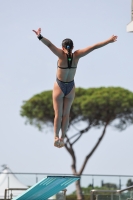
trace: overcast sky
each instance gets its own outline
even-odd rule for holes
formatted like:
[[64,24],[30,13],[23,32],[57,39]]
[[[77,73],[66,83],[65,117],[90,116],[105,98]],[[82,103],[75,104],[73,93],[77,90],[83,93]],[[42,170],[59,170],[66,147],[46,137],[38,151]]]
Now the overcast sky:
[[[58,149],[53,146],[53,131],[49,130],[47,134],[39,132],[35,127],[29,125],[25,125],[25,118],[20,117],[20,110],[24,100],[27,100],[37,93],[48,90],[52,90],[57,66],[57,57],[45,46],[38,40],[32,30],[41,27],[43,36],[47,38],[60,49],[62,40],[68,37],[72,39],[74,43],[74,50],[79,49],[107,39],[114,34],[118,36],[118,41],[95,51],[80,60],[75,78],[76,86],[85,88],[106,86],[119,86],[133,91],[133,33],[126,33],[126,25],[131,21],[131,0],[71,0],[40,0],[36,1],[32,0],[25,0],[21,1],[15,0],[9,1],[5,0],[0,2],[0,95],[1,99],[0,108],[0,165],[7,164],[13,172],[38,172],[61,173],[71,173],[71,158],[64,148]],[[133,147],[133,125],[122,132],[115,131],[113,128],[108,128],[105,137],[96,151],[86,166],[84,173],[89,174],[133,174],[133,161],[132,157]],[[102,129],[98,130],[94,129],[84,136],[75,146],[77,158],[77,165],[79,170],[85,156],[94,145],[101,133]]]

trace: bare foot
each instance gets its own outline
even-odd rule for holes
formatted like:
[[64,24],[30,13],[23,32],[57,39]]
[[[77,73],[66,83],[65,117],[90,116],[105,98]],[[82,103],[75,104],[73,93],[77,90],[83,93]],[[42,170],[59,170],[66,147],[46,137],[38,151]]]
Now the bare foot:
[[64,138],[60,138],[59,141],[60,139],[60,147],[59,145],[60,149],[62,147],[64,147]]
[[54,146],[60,148],[60,141],[58,137],[55,137],[54,140]]

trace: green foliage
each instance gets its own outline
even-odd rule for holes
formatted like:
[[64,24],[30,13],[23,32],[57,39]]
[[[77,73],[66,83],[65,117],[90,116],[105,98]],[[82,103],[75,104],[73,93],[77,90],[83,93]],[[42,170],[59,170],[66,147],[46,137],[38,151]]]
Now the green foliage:
[[[93,187],[90,185],[87,187],[82,187],[81,190],[82,188],[82,192],[84,195],[84,200],[90,200],[91,198],[90,199],[91,191],[92,190],[114,190],[118,189],[116,185],[111,183],[108,183],[107,186],[100,186],[102,187],[97,186]],[[66,196],[68,197],[65,199],[70,200],[75,200],[76,198],[76,191],[75,191],[71,194]],[[102,192],[99,194],[103,195],[107,195],[106,196],[111,194],[109,193],[105,192],[107,193]],[[110,187],[111,186],[113,187]]]
[[36,126],[40,129],[42,128],[44,124],[49,124],[53,123],[54,115],[52,101],[52,91],[46,91],[44,92],[43,92],[34,96],[30,99],[26,101],[24,101],[24,103],[21,108],[21,116],[26,117],[28,122],[31,124]]
[[[76,200],[77,198],[77,196],[75,195],[67,195],[66,198],[66,200]],[[85,195],[84,198],[84,200],[90,200],[90,198],[91,200],[90,195]]]
[[[125,128],[129,125],[133,123],[133,93],[125,89],[118,87],[109,87],[107,88],[103,87],[100,88],[91,88],[87,89],[79,88],[76,89],[76,94],[75,99],[72,106],[70,116],[70,125],[79,121],[85,121],[90,122],[91,126],[95,126],[100,127],[106,123],[110,123],[116,119],[115,127],[121,130]],[[21,116],[26,117],[28,122],[35,125],[40,128],[45,124],[53,124],[54,114],[52,102],[52,91],[46,91],[32,97],[32,98],[27,101],[25,101],[21,108]]]
[[126,186],[128,187],[133,186],[133,182],[132,179],[129,179],[127,182]]
[[[105,185],[100,187],[98,186],[92,187],[94,186],[90,185],[87,187],[82,187],[82,191],[84,195],[86,195],[90,194],[91,190],[117,190],[118,188],[116,184],[110,183],[109,183],[105,184]],[[70,195],[76,195],[76,191],[75,191]]]
[[129,91],[122,88],[116,87],[112,87],[104,88],[106,87],[102,87],[100,88],[92,88],[84,90],[81,92],[82,89],[80,88],[76,90],[76,97],[73,105],[71,111],[71,116],[73,113],[74,117],[78,116],[82,117],[82,120],[89,120],[90,123],[94,126],[100,126],[104,124],[108,121],[110,122],[116,119],[120,120],[116,127],[121,129],[125,128],[127,124],[129,124],[133,122],[133,93]]

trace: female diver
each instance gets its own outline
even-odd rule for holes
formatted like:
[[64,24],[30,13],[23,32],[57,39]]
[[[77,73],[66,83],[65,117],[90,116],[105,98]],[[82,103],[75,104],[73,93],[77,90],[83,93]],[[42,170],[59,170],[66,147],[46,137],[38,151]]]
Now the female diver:
[[[33,30],[37,36],[39,40],[47,46],[58,58],[57,71],[56,76],[56,80],[54,84],[53,93],[53,105],[55,114],[54,123],[54,146],[58,147],[59,148],[64,146],[64,142],[65,134],[68,128],[69,122],[69,115],[71,106],[74,99],[75,93],[75,89],[74,78],[76,71],[78,62],[81,57],[85,56],[89,53],[94,50],[102,47],[117,40],[117,36],[112,35],[109,39],[99,43],[87,47],[83,49],[77,50],[73,53],[72,54],[73,46],[73,41],[70,39],[66,39],[62,41],[62,49],[60,49],[53,45],[48,39],[44,38],[41,34],[41,29],[40,27],[37,31]],[[61,136],[59,139],[59,132],[61,128]]]

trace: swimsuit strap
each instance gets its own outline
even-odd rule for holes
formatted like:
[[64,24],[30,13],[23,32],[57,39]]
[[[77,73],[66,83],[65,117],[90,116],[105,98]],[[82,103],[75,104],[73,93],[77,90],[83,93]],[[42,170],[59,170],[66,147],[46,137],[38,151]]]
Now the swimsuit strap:
[[68,68],[72,68],[71,65],[72,67],[73,54],[72,52],[72,57],[68,57],[68,54],[66,54],[67,56]]
[[57,63],[57,68],[66,69],[67,69],[70,68],[68,69],[73,68],[78,68],[76,67],[70,67],[72,66],[73,54],[72,55],[71,59],[69,56],[68,58],[68,54],[66,54],[67,56],[67,59],[68,67],[65,68],[58,66],[58,60]]

